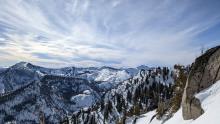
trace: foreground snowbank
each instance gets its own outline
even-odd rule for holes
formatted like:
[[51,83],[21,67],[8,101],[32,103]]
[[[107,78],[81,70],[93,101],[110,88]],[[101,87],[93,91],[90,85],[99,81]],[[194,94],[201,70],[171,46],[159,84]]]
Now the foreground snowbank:
[[[220,115],[219,117],[220,109],[220,81],[217,81],[217,82],[207,89],[197,94],[196,97],[200,99],[202,106],[203,110],[204,108],[205,113],[195,120],[184,120],[182,116],[182,109],[181,109],[176,113],[174,115],[171,119],[165,122],[164,124],[220,124]],[[160,124],[163,122],[156,119],[155,119],[150,123],[151,118],[154,114],[155,116],[155,111],[153,111],[143,115],[138,119],[136,124]]]

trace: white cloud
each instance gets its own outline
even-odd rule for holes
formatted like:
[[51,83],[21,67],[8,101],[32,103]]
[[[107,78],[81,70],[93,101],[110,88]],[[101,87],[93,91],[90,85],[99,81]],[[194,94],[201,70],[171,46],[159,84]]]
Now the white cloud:
[[0,36],[0,42],[6,41],[5,40],[5,38],[1,38]]
[[[0,42],[4,41],[4,45],[0,45],[0,52],[5,50],[7,54],[2,55],[4,59],[0,59],[0,63],[10,63],[21,61],[29,61],[45,65],[62,65],[93,66],[101,65],[124,66],[136,66],[142,64],[159,65],[157,64],[171,65],[175,63],[182,63],[184,64],[191,63],[199,51],[199,41],[197,36],[219,23],[220,15],[216,10],[218,4],[213,3],[208,7],[200,1],[192,1],[186,0],[182,1],[168,0],[150,0],[146,1],[142,0],[138,1],[126,0],[77,0],[55,1],[51,0],[13,1],[6,1],[0,0],[0,38]],[[204,10],[197,9],[198,4]],[[206,45],[212,43],[206,42],[200,43]],[[198,44],[194,47],[192,44]]]

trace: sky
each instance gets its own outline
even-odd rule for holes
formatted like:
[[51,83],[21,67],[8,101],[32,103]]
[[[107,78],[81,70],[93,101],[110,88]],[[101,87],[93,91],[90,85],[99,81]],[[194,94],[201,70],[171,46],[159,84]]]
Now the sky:
[[189,64],[193,62],[195,58],[199,56],[202,48],[207,49],[220,44],[220,0],[0,0],[0,66],[9,66],[21,61],[30,62],[39,65],[48,67],[81,66],[102,66],[127,67],[135,67],[139,65],[157,66],[162,65],[172,66],[174,64]]

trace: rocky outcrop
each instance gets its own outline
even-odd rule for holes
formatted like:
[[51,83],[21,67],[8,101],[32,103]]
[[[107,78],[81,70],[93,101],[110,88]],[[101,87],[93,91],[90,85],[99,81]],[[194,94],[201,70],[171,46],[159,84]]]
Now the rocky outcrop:
[[200,102],[194,95],[199,92],[206,88],[207,88],[213,84],[218,80],[220,80],[220,46],[218,46],[211,49],[210,49],[204,54],[196,59],[195,63],[193,63],[189,76],[187,80],[186,85],[183,96],[182,105],[182,109],[183,117],[185,120],[194,119],[198,118],[200,115],[204,113],[204,112],[201,106]]

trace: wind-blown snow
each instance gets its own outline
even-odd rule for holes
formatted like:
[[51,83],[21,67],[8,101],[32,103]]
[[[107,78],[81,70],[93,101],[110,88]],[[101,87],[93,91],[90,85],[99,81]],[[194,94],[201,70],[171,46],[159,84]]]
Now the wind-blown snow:
[[[210,87],[206,89],[195,95],[201,102],[202,107],[205,112],[205,113],[195,120],[184,120],[182,116],[182,109],[180,109],[175,113],[173,117],[164,123],[165,124],[219,124],[220,122],[220,115],[219,117],[220,109],[220,81],[218,81]],[[138,119],[136,124],[160,124],[163,122],[156,119],[155,119],[150,123],[149,123],[151,118],[155,115],[155,111],[151,112],[149,112],[143,115]]]

